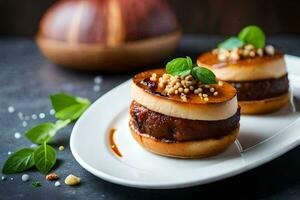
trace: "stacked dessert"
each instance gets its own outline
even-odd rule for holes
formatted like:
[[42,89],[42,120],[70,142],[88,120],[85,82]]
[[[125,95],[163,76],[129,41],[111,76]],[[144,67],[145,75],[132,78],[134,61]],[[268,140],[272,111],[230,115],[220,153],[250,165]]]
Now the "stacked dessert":
[[198,58],[197,63],[213,71],[219,79],[229,82],[238,90],[238,99],[242,114],[261,114],[271,112],[279,109],[289,102],[289,84],[284,56],[283,54],[270,45],[265,45],[265,34],[258,26],[248,26],[240,31],[237,37],[232,37],[219,44],[218,48],[203,54]]
[[191,58],[186,58],[177,58],[171,61],[167,64],[166,69],[160,69],[143,72],[134,76],[132,86],[132,96],[133,100],[130,107],[130,129],[133,136],[138,143],[146,149],[158,154],[173,157],[186,158],[205,157],[219,153],[225,150],[228,146],[234,142],[238,134],[239,128],[240,113],[237,101],[237,94],[236,89],[226,82],[216,80],[214,73],[203,67],[193,65]]

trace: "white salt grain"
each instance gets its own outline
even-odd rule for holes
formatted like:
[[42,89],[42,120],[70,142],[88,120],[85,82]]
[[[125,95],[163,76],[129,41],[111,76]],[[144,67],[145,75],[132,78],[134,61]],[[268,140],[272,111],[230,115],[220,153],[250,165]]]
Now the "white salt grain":
[[23,121],[22,124],[23,127],[27,127],[27,122],[25,121]]
[[99,92],[101,88],[100,85],[95,85],[94,84],[93,89],[95,92]]
[[21,138],[21,134],[18,132],[17,131],[14,135],[14,136],[16,139],[20,139]]
[[52,108],[49,112],[50,115],[54,115],[55,114],[55,110],[53,109]]
[[102,77],[98,76],[97,75],[94,79],[94,83],[96,84],[100,84],[102,81]]
[[34,120],[38,119],[37,118],[37,115],[36,114],[32,114],[31,118]]
[[29,179],[30,178],[28,174],[23,174],[22,176],[22,180],[23,182],[27,182]]
[[9,106],[8,109],[9,114],[10,113],[14,113],[15,112],[15,108],[13,106]]
[[19,112],[18,115],[19,119],[23,120],[24,116],[23,118],[23,113]]
[[45,118],[45,114],[44,113],[40,113],[39,116],[40,120],[41,119]]
[[56,181],[54,185],[56,186],[54,187],[58,187],[62,185],[61,184],[59,181]]

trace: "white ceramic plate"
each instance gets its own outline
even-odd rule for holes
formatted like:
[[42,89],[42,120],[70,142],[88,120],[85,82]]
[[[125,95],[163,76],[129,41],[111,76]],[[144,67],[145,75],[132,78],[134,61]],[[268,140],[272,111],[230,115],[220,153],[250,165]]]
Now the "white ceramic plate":
[[[292,103],[276,113],[262,116],[242,116],[240,134],[237,141],[225,152],[217,156],[204,159],[195,159],[189,160],[169,158],[156,155],[145,150],[136,143],[130,134],[128,126],[128,110],[131,99],[129,91],[130,81],[127,81],[109,92],[97,100],[84,114],[77,122],[73,129],[70,141],[71,150],[75,158],[81,166],[93,174],[103,179],[114,183],[133,187],[162,189],[187,187],[211,182],[235,175],[256,167],[273,159],[288,151],[298,145],[300,140],[300,114]],[[300,74],[300,58],[292,56],[286,56],[286,60],[288,65],[289,74],[296,77]],[[108,133],[111,128],[116,128],[115,141],[123,157],[117,157],[111,149],[108,142]]]

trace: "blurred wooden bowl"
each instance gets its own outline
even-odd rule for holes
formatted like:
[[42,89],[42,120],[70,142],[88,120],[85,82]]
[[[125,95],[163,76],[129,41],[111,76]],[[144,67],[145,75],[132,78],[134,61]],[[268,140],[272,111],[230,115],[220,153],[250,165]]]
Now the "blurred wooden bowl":
[[176,48],[180,39],[181,33],[181,29],[173,12],[166,3],[160,0],[73,0],[60,0],[49,9],[44,16],[41,21],[39,30],[36,36],[36,40],[39,47],[44,55],[55,63],[70,68],[85,70],[103,70],[108,71],[123,70],[129,70],[138,66],[144,66],[157,63],[170,55]]
[[138,66],[143,66],[157,63],[170,56],[177,46],[181,36],[181,30],[179,29],[172,33],[152,38],[127,43],[114,47],[109,47],[98,44],[84,44],[76,43],[74,44],[50,39],[37,36],[36,39],[38,45],[45,56],[56,64],[62,65],[68,68],[72,68],[80,70],[85,70],[120,71],[124,71],[132,69]]

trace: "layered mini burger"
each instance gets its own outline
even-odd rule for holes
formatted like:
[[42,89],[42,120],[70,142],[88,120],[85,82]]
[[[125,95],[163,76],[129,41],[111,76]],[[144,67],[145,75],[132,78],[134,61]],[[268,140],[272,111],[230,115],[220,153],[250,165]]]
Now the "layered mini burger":
[[167,64],[166,69],[158,69],[143,72],[134,76],[131,89],[132,95],[132,100],[130,108],[130,120],[129,124],[132,135],[137,142],[143,147],[151,152],[165,156],[183,158],[194,158],[205,157],[217,154],[223,151],[233,143],[238,136],[239,128],[240,113],[237,101],[237,93],[236,89],[226,82],[216,80],[214,73],[205,68],[193,64],[191,58],[177,58],[171,61]]
[[261,114],[271,112],[279,109],[289,102],[289,84],[284,56],[283,54],[270,45],[265,45],[265,35],[259,27],[255,26],[249,26],[241,30],[237,37],[232,37],[219,44],[217,48],[200,56],[197,60],[197,64],[205,67],[213,71],[219,79],[229,82],[238,90],[238,99],[242,114]]

